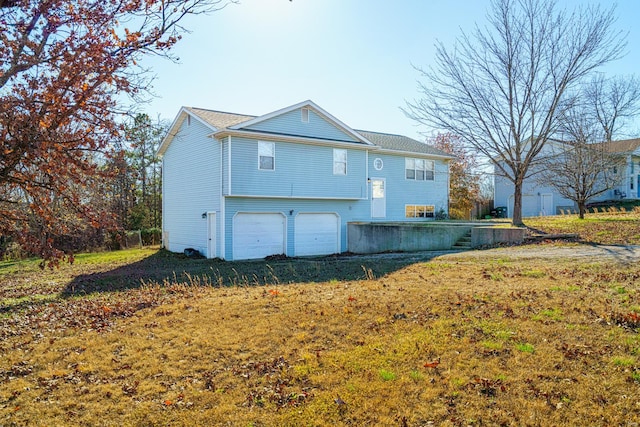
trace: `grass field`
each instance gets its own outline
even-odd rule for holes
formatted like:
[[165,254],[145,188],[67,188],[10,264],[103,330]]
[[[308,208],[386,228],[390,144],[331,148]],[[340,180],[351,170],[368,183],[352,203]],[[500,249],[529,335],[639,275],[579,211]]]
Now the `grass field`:
[[581,240],[588,243],[634,245],[640,244],[640,208],[636,207],[633,212],[622,212],[614,210],[608,213],[588,214],[581,220],[575,215],[554,216],[530,218],[525,219],[526,225],[534,229],[539,229],[551,234],[558,233],[567,233],[578,234]]
[[[600,261],[514,259],[505,247],[485,257],[469,257],[459,253],[417,262],[407,257],[360,258],[356,257],[235,263],[191,259],[157,250],[136,250],[76,256],[76,264],[42,272],[34,261],[0,263],[0,425],[201,425],[260,426],[387,425],[391,426],[474,425],[628,425],[640,419],[640,266]],[[626,233],[639,233],[638,216],[618,214],[616,220],[604,215],[574,225],[567,216],[527,221],[535,229],[580,233],[582,240],[603,243],[634,242]]]

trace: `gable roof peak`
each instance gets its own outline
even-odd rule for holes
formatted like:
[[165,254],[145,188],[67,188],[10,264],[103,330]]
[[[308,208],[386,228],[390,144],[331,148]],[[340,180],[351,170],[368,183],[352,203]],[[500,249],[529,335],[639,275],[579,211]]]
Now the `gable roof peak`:
[[261,123],[275,117],[303,108],[310,108],[317,114],[354,139],[368,145],[375,145],[364,136],[355,131],[347,125],[310,100],[306,100],[266,114],[261,116],[255,117],[244,122],[229,126],[228,129],[233,130],[238,130]]

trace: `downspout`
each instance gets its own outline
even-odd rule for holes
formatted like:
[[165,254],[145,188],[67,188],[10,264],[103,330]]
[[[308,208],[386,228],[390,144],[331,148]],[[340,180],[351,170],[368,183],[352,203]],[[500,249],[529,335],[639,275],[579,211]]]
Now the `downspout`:
[[365,171],[365,181],[366,185],[365,198],[367,200],[369,200],[369,152],[368,148],[365,152],[365,157],[366,161],[365,166],[366,164]]
[[165,182],[165,158],[163,155],[162,161],[161,174],[162,196],[162,219],[161,217],[162,223],[161,229],[162,231],[161,236],[162,246],[164,249],[168,249],[168,242],[165,241],[165,228],[166,220],[165,222],[166,208],[166,202],[165,191],[166,187]]
[[232,148],[231,141],[231,135],[229,135],[228,138],[228,158],[227,156],[228,164],[228,172],[227,170],[228,176],[228,190],[227,195],[230,196],[232,195],[232,191],[231,170],[231,159],[232,155],[231,152]]
[[220,259],[226,259],[225,246],[225,227],[226,221],[225,214],[226,210],[225,208],[226,200],[224,194],[224,183],[223,185],[224,170],[223,141],[221,140],[219,145],[220,149],[220,214],[221,218],[219,222],[220,224]]
[[[447,174],[446,187],[447,191],[446,198],[447,210],[446,213],[448,218],[450,214],[450,165],[451,161],[450,159],[447,163]],[[434,170],[436,169],[435,164],[434,162]]]

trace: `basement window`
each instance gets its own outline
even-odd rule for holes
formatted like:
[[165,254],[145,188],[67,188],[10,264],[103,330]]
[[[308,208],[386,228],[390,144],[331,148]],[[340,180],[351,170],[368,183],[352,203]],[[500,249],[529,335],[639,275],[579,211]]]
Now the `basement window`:
[[435,205],[405,205],[405,218],[435,218]]

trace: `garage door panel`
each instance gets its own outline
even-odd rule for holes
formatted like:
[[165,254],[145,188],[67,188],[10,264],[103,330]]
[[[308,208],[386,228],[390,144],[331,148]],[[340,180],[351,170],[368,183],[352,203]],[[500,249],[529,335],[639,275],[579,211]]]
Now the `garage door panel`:
[[295,254],[298,256],[321,255],[333,254],[339,252],[339,217],[333,213],[301,213],[296,216],[295,223]]
[[233,255],[234,259],[252,259],[263,258],[267,256],[281,254],[285,253],[285,219],[282,214],[272,213],[239,213],[234,217],[233,224]]

